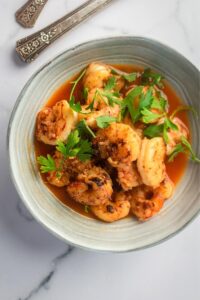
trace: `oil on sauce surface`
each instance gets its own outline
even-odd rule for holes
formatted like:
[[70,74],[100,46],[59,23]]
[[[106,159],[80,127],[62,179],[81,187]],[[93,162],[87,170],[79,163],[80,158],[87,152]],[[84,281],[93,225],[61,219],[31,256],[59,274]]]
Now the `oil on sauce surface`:
[[[60,201],[71,208],[79,213],[88,217],[95,218],[93,214],[89,212],[84,212],[84,206],[70,199],[66,192],[66,187],[58,188],[49,184],[46,179],[46,175],[42,174],[43,180],[47,186]],[[186,155],[181,153],[176,158],[173,163],[166,163],[167,171],[169,176],[176,185],[180,180],[186,168],[188,159]],[[51,107],[57,102],[64,99],[69,99],[71,88],[71,83],[74,78],[72,78],[65,83],[56,90],[52,95],[46,104],[46,106]],[[169,104],[170,108],[169,113],[173,112],[176,107],[182,104],[181,100],[178,96],[169,85],[165,83],[165,87],[163,90],[168,97]],[[48,153],[52,155],[52,147],[39,142],[35,140],[35,148],[36,156],[42,155],[46,156]],[[143,69],[139,67],[127,65],[115,65],[115,67],[123,71],[127,72],[142,71]],[[179,117],[189,128],[189,121],[186,113],[184,112],[179,113]],[[75,91],[75,98],[80,99],[81,84],[78,85]]]

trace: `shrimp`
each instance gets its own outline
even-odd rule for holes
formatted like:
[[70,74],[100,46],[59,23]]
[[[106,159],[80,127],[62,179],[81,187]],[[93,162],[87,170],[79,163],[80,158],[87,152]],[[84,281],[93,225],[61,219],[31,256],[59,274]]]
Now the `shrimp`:
[[151,139],[144,138],[142,142],[141,151],[137,161],[137,167],[143,183],[148,186],[156,188],[157,187],[158,187],[163,180],[165,175],[165,168],[166,168],[164,163],[166,151],[166,148],[162,137],[156,137]]
[[95,216],[96,216],[101,220],[105,221],[106,222],[113,222],[126,217],[129,214],[131,205],[130,206],[130,202],[128,201],[126,196],[125,193],[121,192],[117,193],[113,201],[111,200],[109,200],[104,204],[96,206],[91,206],[91,210]]
[[173,193],[174,189],[174,184],[166,174],[164,181],[160,184],[160,186],[155,189],[145,186],[138,187],[132,190],[129,195],[130,195],[131,210],[132,212],[139,220],[144,221],[150,218],[159,212],[163,206],[165,200],[171,197]]
[[67,191],[71,198],[76,201],[85,205],[99,205],[103,204],[111,198],[113,192],[112,185],[112,181],[110,177],[106,171],[99,167],[94,167],[90,169],[87,169],[77,176],[76,180],[68,185],[67,187]]
[[109,78],[111,73],[111,69],[106,65],[101,63],[95,62],[94,62],[89,65],[83,78],[83,86],[89,90],[90,91],[95,88],[103,88],[105,83]]
[[128,125],[119,123],[112,123],[110,126],[104,129],[100,129],[97,133],[94,143],[98,145],[99,151],[102,159],[106,159],[113,167],[117,167],[121,164],[127,164],[132,162],[136,160],[139,156],[141,140],[137,133]]
[[166,151],[167,155],[171,155],[170,154],[174,149],[177,144],[181,142],[181,138],[184,137],[187,139],[188,139],[189,135],[189,131],[187,127],[178,117],[174,117],[172,120],[172,121],[178,128],[178,130],[174,130],[170,129],[168,132],[168,135],[169,141],[166,146]]
[[77,175],[84,172],[84,170],[86,170],[90,169],[94,166],[92,161],[90,160],[85,161],[81,161],[76,157],[70,157],[66,159],[65,159],[63,163],[63,167],[64,171],[68,173],[71,180],[72,178],[72,180],[76,179]]
[[65,99],[56,103],[52,108],[48,107],[45,107],[38,113],[36,123],[36,136],[38,140],[46,144],[52,145],[56,145],[57,140],[64,141],[66,140],[69,134],[74,127],[77,122],[78,117],[77,113],[72,110],[69,106],[68,102]]
[[100,89],[95,88],[93,89],[92,90],[88,92],[88,96],[86,100],[86,102],[87,106],[91,104],[94,100],[94,103],[93,108],[96,110],[100,110],[107,106],[108,104],[108,100],[105,96],[101,96],[101,92],[104,90],[102,88]]
[[[119,116],[120,110],[119,106],[117,105],[112,106],[114,107],[108,106],[107,106],[102,109],[98,111],[96,111],[86,114],[82,114],[80,113],[78,117],[80,121],[81,120],[83,119],[86,121],[87,125],[93,129],[98,129],[96,119],[101,116],[111,116],[116,118]],[[82,111],[85,112],[85,111],[88,112],[85,108],[86,108],[86,106],[82,106]]]
[[130,164],[120,164],[117,169],[118,173],[118,181],[124,191],[130,190],[134,187],[136,187],[142,184],[142,181],[140,176],[135,162],[134,162]]
[[[52,185],[59,187],[63,187],[69,184],[69,176],[67,172],[63,171],[50,171],[52,172],[48,172],[47,177],[47,181]],[[53,156],[53,157],[56,167],[57,168],[59,169],[62,163],[63,159],[62,154],[59,152],[57,150]]]

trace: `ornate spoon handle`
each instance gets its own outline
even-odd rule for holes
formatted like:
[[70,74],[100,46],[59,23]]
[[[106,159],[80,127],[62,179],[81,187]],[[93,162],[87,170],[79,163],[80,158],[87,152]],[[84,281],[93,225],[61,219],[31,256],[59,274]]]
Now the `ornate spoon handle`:
[[98,11],[98,9],[102,8],[113,0],[89,0],[84,4],[55,22],[41,30],[29,36],[18,41],[16,46],[16,50],[19,55],[23,61],[28,62],[32,61],[46,48],[53,42],[58,38],[94,13]]
[[41,12],[48,0],[28,0],[15,14],[17,22],[21,24],[24,27],[28,28],[33,27],[35,23]]

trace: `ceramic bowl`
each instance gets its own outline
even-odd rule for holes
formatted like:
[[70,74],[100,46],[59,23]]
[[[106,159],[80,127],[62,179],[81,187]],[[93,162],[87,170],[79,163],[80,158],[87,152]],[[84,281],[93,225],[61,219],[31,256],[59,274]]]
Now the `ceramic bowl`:
[[[36,219],[54,234],[65,241],[74,245],[93,250],[119,252],[136,250],[154,245],[172,236],[186,226],[198,213],[200,209],[200,199],[199,178],[200,165],[189,162],[187,169],[181,181],[176,188],[173,198],[165,203],[164,207],[158,215],[146,222],[142,223],[130,217],[112,224],[106,224],[83,216],[60,203],[44,184],[39,174],[34,153],[34,126],[37,113],[44,105],[53,92],[64,82],[92,61],[101,61],[114,64],[134,64],[146,67],[149,66],[163,74],[187,105],[191,105],[199,109],[200,93],[200,73],[187,59],[172,49],[156,41],[139,37],[113,37],[115,38],[102,39],[88,42],[66,51],[48,63],[32,76],[23,89],[18,99],[11,116],[8,133],[9,154],[12,177],[17,190],[24,203]],[[197,118],[191,117],[190,122],[193,147],[196,153],[200,153],[200,132]]]

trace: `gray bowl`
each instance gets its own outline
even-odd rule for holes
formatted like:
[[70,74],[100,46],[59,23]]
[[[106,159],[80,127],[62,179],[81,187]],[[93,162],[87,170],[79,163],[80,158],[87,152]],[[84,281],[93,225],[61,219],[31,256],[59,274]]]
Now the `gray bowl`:
[[[200,90],[200,75],[198,70],[184,57],[170,48],[156,41],[140,37],[116,37],[88,42],[66,51],[45,65],[35,74],[31,78],[25,86],[18,99],[11,116],[8,133],[10,165],[12,177],[17,190],[24,203],[36,219],[54,234],[66,241],[74,245],[94,250],[120,252],[144,248],[158,243],[172,236],[186,226],[196,216],[200,209],[200,199],[199,178],[200,165],[190,162],[184,175],[176,190],[172,199],[167,201],[161,212],[154,218],[144,223],[140,223],[133,218],[128,218],[112,224],[106,224],[85,217],[75,212],[58,201],[43,183],[37,168],[33,142],[35,118],[37,113],[44,105],[56,88],[92,61],[101,61],[114,64],[134,64],[146,67],[149,66],[164,75],[187,105],[193,105],[199,112]],[[200,133],[198,120],[191,115],[190,121],[193,147],[196,153],[200,153]]]

